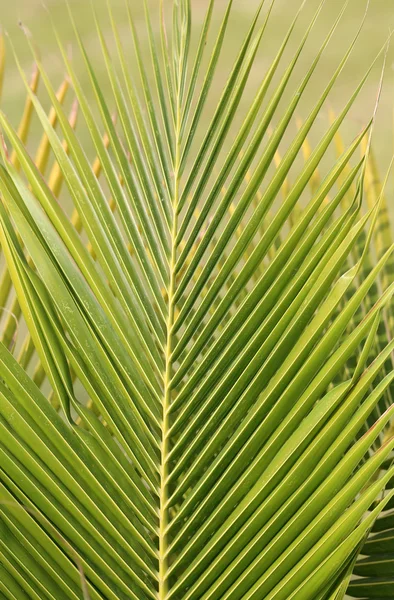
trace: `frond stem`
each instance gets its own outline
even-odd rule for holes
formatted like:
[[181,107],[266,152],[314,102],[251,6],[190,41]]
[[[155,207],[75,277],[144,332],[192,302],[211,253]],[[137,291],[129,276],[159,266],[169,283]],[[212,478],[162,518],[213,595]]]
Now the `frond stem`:
[[169,436],[170,426],[170,419],[169,410],[171,402],[173,328],[175,307],[177,247],[178,205],[180,196],[179,187],[181,156],[181,123],[182,119],[181,110],[181,90],[179,84],[178,89],[176,106],[174,178],[173,209],[173,215],[171,232],[170,277],[168,292],[168,306],[167,335],[165,353],[165,365],[163,411],[161,455],[160,482],[159,540],[159,600],[165,600],[169,592],[168,581],[168,541],[167,536],[168,524],[168,501],[169,497],[168,488],[168,460],[171,448]]

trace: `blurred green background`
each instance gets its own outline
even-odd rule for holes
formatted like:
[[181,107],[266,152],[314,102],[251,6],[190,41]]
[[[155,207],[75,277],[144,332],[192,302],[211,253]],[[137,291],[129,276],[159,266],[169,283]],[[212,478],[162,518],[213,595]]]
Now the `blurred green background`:
[[[12,39],[25,71],[31,70],[32,57],[17,21],[22,21],[31,31],[55,85],[61,81],[64,71],[48,14],[50,13],[64,40],[71,47],[76,47],[68,12],[66,0],[46,0],[45,5],[39,0],[0,0],[0,22]],[[331,106],[336,112],[341,108],[385,41],[394,23],[393,0],[371,0],[364,28],[350,59],[335,88],[326,107]],[[365,0],[350,0],[342,20],[319,65],[297,113],[301,118],[305,118],[310,107],[340,59],[360,24],[366,5]],[[250,79],[250,84],[239,109],[240,120],[253,96],[254,90],[264,74],[302,0],[276,0],[268,28],[262,43]],[[233,13],[220,64],[215,77],[212,97],[205,115],[205,123],[209,117],[209,109],[219,95],[236,53],[247,30],[252,15],[258,4],[257,0],[234,0]],[[389,49],[384,84],[374,136],[374,146],[383,170],[387,164],[393,150],[393,128],[394,50]],[[95,29],[90,0],[68,0],[92,60],[102,79],[102,86],[109,91]],[[292,80],[293,90],[344,3],[345,0],[327,0],[302,55]],[[344,131],[349,138],[356,134],[369,118],[374,106],[382,62],[381,57],[376,63],[370,76],[347,120]],[[17,123],[24,103],[23,86],[9,52],[2,102],[2,109]],[[126,17],[125,0],[110,0],[130,61],[130,68],[134,67],[131,37]],[[308,0],[296,28],[283,62],[289,59],[320,0]],[[146,32],[143,22],[143,0],[129,0],[136,20],[143,49],[147,44]],[[110,48],[113,44],[105,0],[93,0]],[[199,32],[209,0],[192,0],[194,32]],[[82,62],[74,49],[74,62],[89,99],[92,95]],[[217,31],[227,0],[216,0],[212,33]],[[158,27],[159,0],[148,0],[153,23]],[[326,124],[326,113],[322,113],[315,129],[316,137]],[[170,9],[171,1],[165,0],[165,5]],[[33,122],[33,134],[38,126]],[[110,106],[113,100],[108,96]]]

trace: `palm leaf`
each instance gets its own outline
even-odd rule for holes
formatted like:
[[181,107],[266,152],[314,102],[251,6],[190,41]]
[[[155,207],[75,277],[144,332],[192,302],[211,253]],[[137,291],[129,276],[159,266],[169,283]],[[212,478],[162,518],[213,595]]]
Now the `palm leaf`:
[[[88,89],[83,86],[54,22],[53,26],[66,75],[56,92],[30,32],[24,28],[36,67],[30,83],[10,42],[27,96],[19,128],[1,112],[0,219],[1,268],[0,303],[5,309],[0,346],[0,594],[10,599],[203,599],[338,600],[346,595],[375,598],[390,593],[392,556],[394,453],[392,390],[392,343],[393,249],[385,192],[370,143],[376,108],[353,141],[346,143],[340,130],[381,52],[313,148],[313,127],[356,45],[362,24],[306,117],[292,130],[312,77],[333,37],[347,4],[342,7],[296,89],[290,92],[295,71],[324,6],[318,3],[289,63],[283,64],[289,40],[296,35],[301,3],[240,124],[236,125],[241,100],[247,98],[249,76],[276,6],[260,2],[209,119],[206,115],[232,14],[232,1],[223,8],[210,59],[205,50],[219,9],[210,1],[195,45],[191,1],[173,0],[171,30],[163,1],[158,4],[158,36],[147,2],[143,2],[147,31],[147,59],[131,4],[126,8],[136,70],[130,69],[120,29],[108,4],[111,41],[93,14],[109,88],[105,91],[71,10],[77,50],[87,74]],[[33,113],[43,130],[33,158],[26,145]],[[73,104],[66,103],[67,88],[72,88]],[[3,48],[0,44],[0,80],[3,73]],[[47,113],[42,93],[52,105]],[[86,137],[95,151],[90,157]]]

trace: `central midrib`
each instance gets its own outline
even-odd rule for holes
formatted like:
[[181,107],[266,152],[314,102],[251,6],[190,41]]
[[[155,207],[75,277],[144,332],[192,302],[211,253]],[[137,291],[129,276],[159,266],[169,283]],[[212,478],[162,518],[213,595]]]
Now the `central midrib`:
[[162,437],[161,448],[160,483],[159,536],[159,600],[165,600],[169,591],[167,575],[168,567],[168,543],[166,530],[168,526],[168,458],[170,450],[169,429],[170,429],[169,410],[171,403],[172,356],[173,335],[172,335],[174,320],[175,306],[176,276],[177,231],[178,221],[179,183],[181,158],[180,135],[180,128],[181,116],[180,103],[178,94],[177,110],[174,173],[173,214],[171,233],[171,253],[169,265],[170,279],[168,291],[168,308],[167,331],[165,354],[164,392],[163,405]]

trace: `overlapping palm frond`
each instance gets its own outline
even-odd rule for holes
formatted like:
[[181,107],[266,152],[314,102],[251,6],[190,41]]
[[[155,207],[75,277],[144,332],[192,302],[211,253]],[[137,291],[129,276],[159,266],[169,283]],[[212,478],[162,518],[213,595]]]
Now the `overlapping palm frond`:
[[[134,49],[131,62],[108,3],[111,43],[95,14],[98,42],[109,86],[106,93],[71,12],[76,48],[90,85],[86,89],[54,24],[66,76],[56,92],[30,33],[24,29],[36,66],[30,83],[14,53],[28,98],[19,128],[0,112],[2,133],[0,180],[1,307],[0,390],[0,596],[11,600],[25,599],[296,600],[393,597],[393,377],[393,249],[385,184],[390,171],[381,179],[371,146],[374,109],[353,141],[345,142],[341,127],[376,63],[384,63],[385,45],[340,112],[332,116],[315,146],[311,131],[355,48],[362,24],[304,120],[297,119],[310,82],[346,8],[346,2],[296,87],[293,74],[325,6],[321,1],[287,64],[283,58],[296,33],[301,6],[243,115],[240,102],[248,98],[248,80],[275,7],[273,2],[262,1],[242,42],[217,103],[210,101],[234,2],[227,2],[216,32],[212,32],[219,9],[210,0],[196,45],[190,0],[174,0],[171,31],[166,6],[160,1],[156,20],[144,0],[148,54],[144,54],[131,3],[127,7],[127,28]],[[43,129],[36,152],[26,144],[33,116]],[[0,44],[0,80],[3,74],[3,48]],[[211,56],[205,55],[212,36]]]

